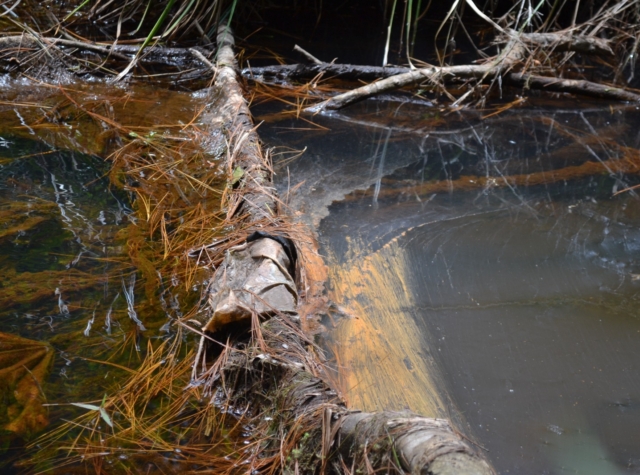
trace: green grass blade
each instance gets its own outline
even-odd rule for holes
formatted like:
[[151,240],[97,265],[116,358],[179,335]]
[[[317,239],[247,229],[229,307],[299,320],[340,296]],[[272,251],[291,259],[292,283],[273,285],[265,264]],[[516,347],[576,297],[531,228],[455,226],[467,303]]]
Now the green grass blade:
[[63,19],[63,21],[66,21],[67,20],[81,9],[91,1],[89,0],[85,0]]
[[112,422],[108,414],[104,408],[99,408],[100,414],[103,420],[112,428],[114,427]]
[[382,65],[383,67],[387,64],[391,33],[392,29],[393,20],[396,8],[397,0],[394,0],[393,6],[392,6],[390,18],[389,23],[387,30],[387,39],[386,39],[384,55]]
[[189,4],[186,6],[178,17],[173,23],[173,24],[168,27],[162,35],[162,37],[166,37],[167,36],[179,25],[182,20],[191,9],[193,6],[196,0],[190,0]]
[[146,17],[148,12],[151,5],[151,0],[148,0],[145,10],[143,13],[142,17],[137,27],[134,31],[129,34],[131,36],[135,35],[140,29]]
[[152,40],[162,26],[165,22],[169,12],[175,3],[176,0],[169,0],[163,11],[158,19],[154,25],[151,31],[143,43],[138,53],[139,54]]

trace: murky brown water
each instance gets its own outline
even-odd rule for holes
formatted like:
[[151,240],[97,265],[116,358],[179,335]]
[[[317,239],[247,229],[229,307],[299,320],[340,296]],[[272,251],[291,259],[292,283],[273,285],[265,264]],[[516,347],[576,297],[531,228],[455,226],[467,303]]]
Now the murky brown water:
[[[482,121],[478,115],[445,114],[422,104],[370,101],[347,112],[315,119],[329,130],[310,130],[309,124],[277,122],[263,125],[261,132],[269,143],[309,149],[298,159],[278,162],[279,189],[294,211],[318,230],[331,271],[330,293],[348,316],[336,317],[331,344],[343,373],[344,391],[354,408],[408,408],[433,416],[450,416],[482,445],[501,473],[640,473],[640,383],[640,323],[636,312],[640,278],[640,209],[635,191],[614,194],[639,182],[640,162],[638,127],[640,115],[635,108],[569,104],[567,111],[530,107]],[[117,372],[80,358],[116,354],[115,361],[135,365],[137,334],[124,297],[115,296],[130,288],[133,265],[128,259],[132,197],[108,187],[103,160],[114,139],[108,126],[79,113],[66,94],[4,84],[0,198],[4,220],[1,237],[4,301],[0,331],[50,343],[57,355],[45,389],[50,400],[72,402],[100,399],[117,381]],[[187,95],[143,89],[139,95],[87,85],[81,94],[102,118],[124,117],[148,141],[167,124],[191,121],[195,105]],[[141,295],[157,286],[142,279],[135,284],[150,340],[162,337],[167,316],[157,302],[148,305]],[[22,441],[3,434],[11,449],[3,453],[1,463],[9,465],[20,453]],[[52,418],[74,416],[79,408],[51,408]],[[112,306],[112,329],[108,331],[106,318]],[[110,95],[113,109],[103,106],[105,96]],[[83,336],[95,312],[96,317],[87,337]],[[302,184],[287,198],[287,188]]]
[[[191,94],[165,91],[143,86],[118,87],[99,84],[51,86],[4,78],[0,84],[0,364],[0,473],[13,473],[16,463],[39,451],[24,452],[25,446],[46,428],[55,429],[62,422],[92,411],[70,403],[98,405],[114,393],[155,346],[177,331],[170,321],[194,304],[199,295],[195,278],[195,289],[185,288],[185,276],[150,263],[162,262],[161,236],[150,233],[146,223],[157,204],[152,198],[138,199],[146,176],[163,182],[162,175],[149,166],[139,166],[132,175],[126,164],[113,168],[113,151],[139,143],[143,148],[131,149],[131,159],[156,151],[158,161],[171,159],[168,147],[183,144],[189,137],[180,133],[203,106]],[[180,192],[188,194],[196,187],[172,190],[163,183],[164,200],[178,201]],[[125,466],[127,456],[115,452],[106,463]],[[98,414],[96,429],[110,430]],[[188,159],[188,149],[171,171]],[[116,424],[122,415],[110,412]],[[213,207],[220,204],[215,197],[208,202]]]
[[343,366],[348,397],[354,406],[374,409],[407,407],[428,414],[451,414],[484,448],[500,473],[537,474],[594,474],[640,473],[640,318],[637,311],[640,294],[640,200],[634,191],[615,193],[639,182],[640,114],[636,108],[566,103],[567,110],[530,106],[489,119],[453,114],[445,116],[413,104],[370,102],[348,112],[316,119],[331,132],[291,132],[283,122],[261,130],[268,141],[309,149],[300,159],[280,167],[281,190],[303,183],[290,200],[317,229],[332,271],[331,294],[349,315],[335,322],[333,343],[338,363]]

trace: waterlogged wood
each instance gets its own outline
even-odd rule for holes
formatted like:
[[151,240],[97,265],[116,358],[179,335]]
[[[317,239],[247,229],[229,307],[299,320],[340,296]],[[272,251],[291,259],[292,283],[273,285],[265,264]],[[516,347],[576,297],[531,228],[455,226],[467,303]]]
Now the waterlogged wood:
[[[54,37],[35,36],[30,34],[25,35],[0,37],[0,50],[14,50],[14,55],[25,49],[38,49],[45,50],[54,46],[60,46],[94,52],[108,56],[113,56],[125,60],[130,61],[132,57],[140,51],[140,46],[98,43]],[[191,48],[172,48],[161,46],[148,46],[143,50],[142,61],[155,62],[169,65],[182,64],[191,61]],[[196,48],[202,53],[209,54],[205,48]]]
[[524,49],[519,42],[512,40],[504,48],[500,55],[489,62],[481,65],[468,65],[443,67],[433,66],[390,77],[333,97],[325,101],[305,109],[308,112],[315,113],[327,110],[337,110],[353,103],[381,93],[399,89],[413,84],[429,83],[433,85],[443,82],[447,77],[462,78],[492,79],[503,72],[507,71],[524,58]]
[[400,89],[404,87],[422,83],[427,83],[434,85],[441,81],[453,78],[476,78],[481,79],[487,77],[493,78],[499,71],[497,66],[487,65],[469,65],[442,67],[433,66],[389,77],[333,97],[325,101],[305,109],[306,112],[316,113],[327,110],[338,110],[357,102],[382,93]]
[[[425,197],[437,193],[465,192],[495,188],[510,187],[529,187],[582,179],[588,176],[626,174],[640,174],[640,151],[629,147],[619,147],[620,158],[598,161],[594,160],[586,161],[579,165],[573,165],[560,168],[527,174],[494,176],[474,176],[470,175],[462,176],[454,180],[441,180],[380,191],[377,198],[396,196],[401,193],[411,196],[420,196]],[[363,195],[359,194],[357,199],[361,199]]]
[[[439,464],[451,470],[451,465],[442,462],[443,458],[455,453],[467,466],[459,474],[489,475],[494,473],[482,456],[443,420],[425,418],[412,413],[382,413],[365,414],[348,410],[344,401],[327,381],[325,369],[316,355],[317,350],[302,330],[299,316],[271,301],[268,315],[249,309],[252,339],[248,345],[242,337],[239,342],[223,335],[226,344],[219,347],[222,353],[212,365],[206,365],[205,334],[194,367],[194,384],[202,385],[205,394],[214,400],[224,394],[223,405],[260,415],[249,423],[262,438],[250,461],[252,470],[302,474],[349,472],[343,468],[351,466],[359,472],[385,469],[390,473],[446,473],[432,470]],[[276,212],[271,180],[241,89],[237,83],[230,30],[224,28],[219,32],[216,86],[220,88],[212,109],[221,112],[223,125],[230,144],[228,156],[229,182],[241,184],[233,193],[228,215],[234,215],[241,209],[244,224],[262,227],[267,232],[282,231],[275,222],[265,227],[266,210]],[[244,272],[239,266],[247,265],[248,273],[255,266],[249,259],[234,259],[228,252],[217,273],[231,275]],[[306,304],[319,295],[310,295],[309,289],[321,293],[318,284],[303,278]],[[323,275],[316,272],[317,260],[300,257],[300,262],[311,267],[303,276]],[[302,307],[307,316],[315,311],[312,304]],[[242,174],[234,174],[238,167],[242,167]],[[225,289],[218,289],[218,294],[224,296]],[[213,115],[207,117],[213,123]]]
[[358,65],[328,63],[314,64],[279,65],[260,67],[249,67],[242,70],[243,77],[264,81],[279,81],[303,79],[312,79],[321,75],[323,79],[370,80],[380,79],[411,72],[411,68],[399,67],[382,67]]
[[[388,453],[390,448],[396,457],[383,461],[391,465],[400,464],[401,468],[412,474],[429,475],[491,475],[495,473],[486,462],[479,460],[470,445],[461,439],[447,420],[421,417],[409,412],[352,413],[344,417],[338,432],[340,438],[344,441],[339,447],[346,458],[352,452],[354,447],[365,447],[364,452],[359,456],[373,459],[382,457],[377,452],[383,449]],[[392,447],[384,447],[392,439]]]
[[540,34],[521,34],[511,31],[508,35],[498,38],[498,42],[507,43],[502,52],[496,59],[481,65],[433,66],[388,77],[381,80],[338,95],[320,103],[306,108],[306,112],[315,113],[328,110],[338,110],[354,103],[379,94],[418,84],[427,84],[434,85],[451,81],[475,78],[481,83],[492,82],[498,76],[504,76],[511,84],[533,89],[576,94],[615,100],[640,102],[640,95],[630,91],[584,80],[573,80],[551,77],[545,77],[532,74],[521,74],[511,71],[526,59],[525,46],[549,50],[549,54],[555,52],[571,51],[602,55],[612,54],[612,50],[606,41],[599,38],[550,33]]
[[[210,127],[214,125],[227,131],[228,172],[231,188],[227,196],[227,219],[247,213],[249,222],[264,219],[273,220],[278,212],[271,179],[272,172],[267,158],[263,152],[248,106],[244,98],[242,89],[237,79],[238,68],[233,49],[235,41],[228,27],[221,27],[217,38],[218,48],[215,83],[209,94],[208,101],[210,105],[208,112],[203,115],[202,121]],[[243,173],[240,179],[234,180],[233,175],[239,166]]]
[[[363,80],[368,81],[386,78],[415,71],[407,67],[392,66],[382,67],[373,66],[329,63],[320,62],[315,64],[278,65],[259,67],[249,67],[242,70],[243,77],[265,81],[279,81],[303,79],[312,79],[320,75],[325,79]],[[524,43],[533,46],[548,48],[554,52],[562,52],[573,51],[585,54],[612,55],[613,51],[606,40],[591,36],[578,35],[574,36],[562,33],[524,33],[517,37]],[[503,37],[500,41],[508,44],[509,37]],[[517,32],[510,30],[511,36],[517,36]]]
[[584,54],[607,56],[612,56],[614,53],[608,41],[594,36],[574,35],[570,32],[534,33],[519,33],[514,30],[508,30],[509,36],[502,39],[505,44],[509,38],[517,37],[521,41],[533,47],[542,48],[551,52],[576,52]]
[[640,102],[640,94],[610,85],[596,83],[584,80],[575,80],[541,76],[523,73],[510,73],[504,76],[505,83],[522,87],[526,89],[534,89],[553,92],[568,93],[600,98],[632,102]]

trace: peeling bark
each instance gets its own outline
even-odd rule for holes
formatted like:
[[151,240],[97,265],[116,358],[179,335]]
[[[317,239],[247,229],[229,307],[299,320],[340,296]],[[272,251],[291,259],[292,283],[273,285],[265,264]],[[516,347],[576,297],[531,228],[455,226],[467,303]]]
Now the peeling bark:
[[[292,287],[286,250],[280,241],[260,234],[259,238],[228,252],[211,288],[211,318],[201,321],[203,331],[215,330],[219,341],[228,341],[218,346],[219,357],[206,368],[206,336],[194,366],[194,383],[204,385],[204,395],[217,402],[258,415],[251,423],[263,441],[251,463],[253,468],[285,473],[348,473],[350,467],[370,473],[386,468],[389,473],[456,474],[490,475],[495,473],[483,457],[444,420],[424,418],[412,413],[365,413],[350,411],[336,390],[328,382],[322,361],[317,356],[320,352],[302,331],[299,315],[290,307],[298,298],[298,290]],[[213,99],[220,110],[229,143],[229,180],[234,180],[234,172],[239,166],[243,169],[241,185],[233,189],[229,215],[243,209],[243,223],[261,227],[268,232],[282,228],[265,224],[266,210],[275,210],[275,196],[272,191],[271,177],[236,76],[231,34],[226,28],[220,32],[216,84],[221,93]],[[244,325],[245,331],[219,335],[221,330],[235,323]],[[315,311],[309,300],[313,297],[307,290],[301,308],[308,315]],[[318,291],[318,283],[309,283],[308,288]],[[208,114],[204,119],[212,121],[214,117]],[[265,279],[266,273],[277,277]],[[278,215],[280,223],[287,219]],[[302,254],[301,262],[309,262]],[[279,300],[276,294],[287,295]],[[295,295],[293,302],[288,295]]]

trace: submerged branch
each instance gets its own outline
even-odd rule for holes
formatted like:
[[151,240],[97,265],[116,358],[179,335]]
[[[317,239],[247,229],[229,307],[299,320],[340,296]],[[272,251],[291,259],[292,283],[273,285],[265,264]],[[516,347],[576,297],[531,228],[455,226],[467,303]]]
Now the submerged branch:
[[524,58],[524,49],[519,42],[512,40],[505,47],[501,54],[491,61],[481,65],[467,65],[442,67],[432,66],[389,77],[373,83],[333,97],[325,101],[310,107],[304,110],[315,113],[327,110],[335,110],[340,109],[350,104],[381,93],[399,89],[406,86],[428,82],[436,84],[447,77],[456,78],[476,78],[480,80],[491,79],[503,71],[507,71]]
[[260,67],[245,68],[242,72],[244,77],[261,81],[278,81],[308,79],[312,79],[321,74],[326,78],[333,79],[358,80],[372,80],[379,79],[410,72],[411,68],[399,67],[384,67],[327,63],[311,64],[279,65]]
[[126,61],[130,61],[137,53],[141,54],[139,60],[143,62],[161,64],[172,66],[193,66],[194,60],[192,50],[197,51],[206,56],[210,52],[203,48],[173,48],[161,46],[148,46],[140,53],[140,47],[135,45],[101,44],[92,42],[53,37],[36,36],[31,34],[23,34],[25,35],[0,37],[0,52],[12,51],[13,59],[19,62],[20,58],[15,55],[22,53],[29,53],[35,51],[44,51],[61,47],[73,50],[88,51],[102,56],[106,59],[111,57]]
[[587,96],[621,101],[640,102],[640,94],[610,85],[596,83],[591,81],[566,79],[542,76],[523,73],[510,73],[504,76],[506,83],[528,89],[536,89],[546,91],[576,94]]
[[[538,75],[530,67],[535,52],[540,51],[548,56],[552,53],[565,52],[610,56],[614,53],[607,41],[593,36],[575,35],[566,32],[548,33],[518,33],[511,30],[497,38],[497,43],[507,43],[499,56],[480,65],[430,66],[420,69],[413,69],[397,67],[379,67],[335,64],[289,65],[244,69],[243,75],[261,81],[283,81],[289,79],[310,79],[322,76],[337,79],[378,81],[334,96],[304,110],[314,113],[326,110],[337,110],[359,101],[376,95],[410,86],[428,84],[432,86],[473,79],[479,83],[493,83],[497,77],[505,78],[505,83],[529,89],[585,95],[607,99],[640,102],[640,95],[624,89],[585,80],[568,79]],[[530,71],[513,72],[527,67]]]
[[[613,56],[614,53],[608,41],[594,36],[574,35],[570,32],[536,33],[519,33],[513,30],[508,31],[511,38],[516,37],[522,42],[528,46],[547,49],[551,52],[575,52],[584,54],[604,56]],[[505,43],[509,40],[502,38],[500,42]]]

